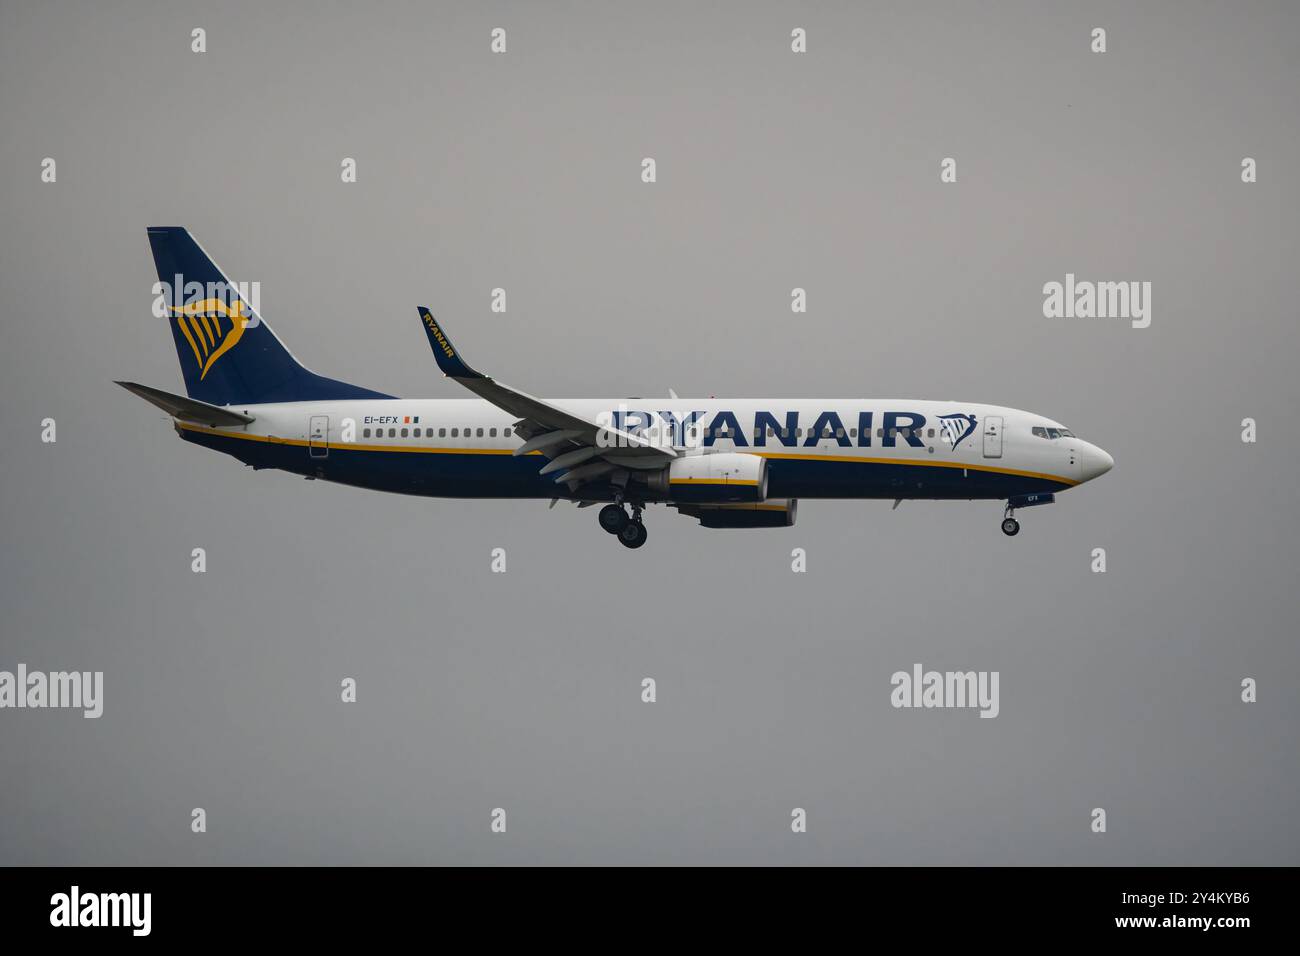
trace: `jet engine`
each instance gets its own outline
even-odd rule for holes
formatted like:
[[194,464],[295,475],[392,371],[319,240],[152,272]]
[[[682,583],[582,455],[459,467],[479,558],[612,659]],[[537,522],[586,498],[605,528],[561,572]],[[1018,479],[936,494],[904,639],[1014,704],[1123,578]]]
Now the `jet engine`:
[[766,459],[756,455],[741,453],[717,453],[686,456],[673,461],[661,471],[649,477],[648,483],[653,492],[672,502],[708,503],[761,502],[766,498],[768,480]]

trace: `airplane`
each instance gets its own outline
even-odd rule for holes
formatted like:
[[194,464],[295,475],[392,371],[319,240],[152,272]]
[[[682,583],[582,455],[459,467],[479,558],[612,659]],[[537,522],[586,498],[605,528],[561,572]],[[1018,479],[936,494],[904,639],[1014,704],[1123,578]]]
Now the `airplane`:
[[183,227],[148,227],[148,235],[159,278],[155,314],[167,317],[181,366],[185,396],[126,381],[116,383],[168,413],[181,439],[231,455],[246,465],[387,492],[440,497],[566,500],[583,507],[599,505],[598,524],[631,550],[648,539],[642,514],[649,504],[664,504],[712,529],[793,527],[799,499],[883,499],[980,500],[1006,501],[1001,528],[1008,537],[1018,534],[1017,509],[1053,503],[1057,493],[1097,478],[1113,467],[1113,457],[1059,423],[1033,413],[990,404],[892,399],[680,399],[672,391],[666,399],[539,399],[472,369],[427,307],[416,310],[440,371],[475,397],[459,399],[404,399],[315,374],[297,361],[247,300],[246,288],[233,284]]

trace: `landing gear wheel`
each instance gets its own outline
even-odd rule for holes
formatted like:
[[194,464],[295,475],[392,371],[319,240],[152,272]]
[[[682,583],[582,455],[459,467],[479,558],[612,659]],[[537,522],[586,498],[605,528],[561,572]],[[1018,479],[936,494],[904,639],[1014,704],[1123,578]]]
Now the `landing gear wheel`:
[[1020,527],[1019,523],[1016,519],[1008,517],[1002,521],[1001,528],[1004,534],[1008,536],[1014,536],[1019,533]]
[[610,504],[603,507],[598,514],[598,520],[601,527],[610,534],[618,534],[626,527],[631,520],[626,512],[620,505]]
[[618,534],[619,540],[626,547],[633,549],[640,548],[647,541],[647,532],[644,525],[639,521],[629,520],[625,527]]

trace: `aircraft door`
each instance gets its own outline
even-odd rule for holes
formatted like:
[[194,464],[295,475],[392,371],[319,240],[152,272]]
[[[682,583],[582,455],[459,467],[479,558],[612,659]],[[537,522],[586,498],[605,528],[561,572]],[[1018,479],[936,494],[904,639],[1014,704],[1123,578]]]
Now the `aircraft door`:
[[985,458],[1001,458],[1003,441],[1003,416],[989,416],[984,419],[983,444],[983,454]]
[[310,417],[308,434],[309,442],[309,454],[311,458],[326,458],[328,454],[328,416],[316,415]]

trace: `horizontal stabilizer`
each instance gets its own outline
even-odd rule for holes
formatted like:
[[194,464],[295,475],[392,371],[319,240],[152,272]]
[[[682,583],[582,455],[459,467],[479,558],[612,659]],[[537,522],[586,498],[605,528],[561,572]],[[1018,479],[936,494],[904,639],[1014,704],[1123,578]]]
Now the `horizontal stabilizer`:
[[118,381],[117,384],[166,412],[174,418],[184,421],[213,426],[239,426],[254,422],[254,417],[196,400],[157,389],[130,382]]

